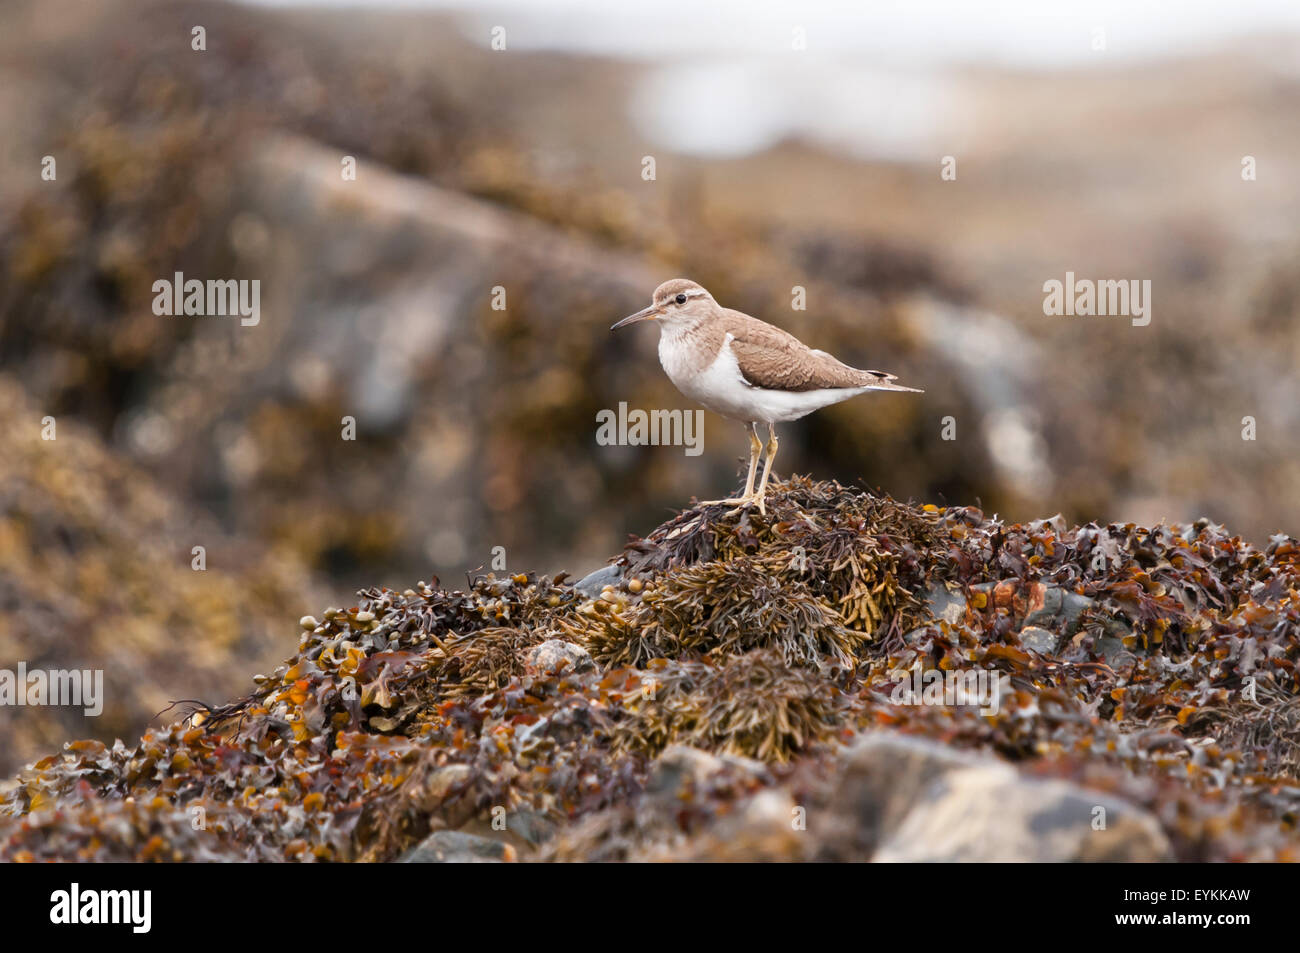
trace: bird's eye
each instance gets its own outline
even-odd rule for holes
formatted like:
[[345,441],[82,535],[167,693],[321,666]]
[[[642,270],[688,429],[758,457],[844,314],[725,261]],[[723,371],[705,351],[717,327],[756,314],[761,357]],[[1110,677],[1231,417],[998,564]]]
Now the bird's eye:
[[678,293],[675,298],[676,303],[680,305],[685,303],[688,297],[683,293]]

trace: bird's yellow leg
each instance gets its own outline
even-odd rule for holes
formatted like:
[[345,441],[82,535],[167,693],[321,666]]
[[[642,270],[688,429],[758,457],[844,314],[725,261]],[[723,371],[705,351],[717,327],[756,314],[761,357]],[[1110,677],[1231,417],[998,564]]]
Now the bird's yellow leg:
[[741,504],[753,502],[754,484],[757,468],[758,459],[762,449],[762,444],[751,424],[746,425],[746,430],[750,440],[750,457],[745,491],[743,497],[709,501],[702,501],[697,504],[699,506],[725,504]]
[[749,500],[754,495],[754,484],[758,460],[762,450],[762,444],[751,422],[746,428],[750,441],[751,449],[748,473],[745,492],[742,499]]
[[766,514],[764,497],[770,474],[772,463],[774,459],[779,445],[773,424],[769,424],[769,438],[767,444],[767,453],[761,480],[756,493],[758,505],[761,513]]

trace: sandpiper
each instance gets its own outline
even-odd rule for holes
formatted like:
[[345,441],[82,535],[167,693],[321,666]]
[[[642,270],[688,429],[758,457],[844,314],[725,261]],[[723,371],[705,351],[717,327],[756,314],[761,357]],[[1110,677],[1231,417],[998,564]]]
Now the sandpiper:
[[[788,332],[741,312],[721,307],[707,290],[691,280],[679,278],[662,283],[653,293],[652,305],[613,324],[611,331],[644,320],[656,320],[660,325],[659,358],[665,371],[679,391],[720,415],[743,423],[750,440],[750,458],[745,493],[740,497],[702,503],[755,505],[765,514],[764,496],[777,446],[775,423],[795,420],[821,408],[872,390],[920,393],[924,391],[895,384],[896,375],[850,367],[824,351],[809,348]],[[768,424],[766,455],[760,483],[755,489],[756,466],[764,447],[757,433],[758,423]]]

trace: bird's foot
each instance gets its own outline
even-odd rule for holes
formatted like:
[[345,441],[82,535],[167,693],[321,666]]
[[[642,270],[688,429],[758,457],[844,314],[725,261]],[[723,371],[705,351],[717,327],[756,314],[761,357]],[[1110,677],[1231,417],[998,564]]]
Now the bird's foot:
[[733,516],[750,507],[757,506],[761,515],[766,515],[765,501],[763,496],[752,494],[744,497],[707,501],[699,501],[695,504],[696,508],[714,505],[728,505],[737,504],[734,509],[728,511],[723,515],[728,517]]
[[767,516],[767,494],[755,492],[747,494],[742,497],[733,497],[726,499],[702,499],[696,503],[694,507],[717,506],[729,506],[733,503],[737,504],[735,510],[728,510],[723,516],[734,516],[742,510],[747,510],[752,506],[756,506],[763,516]]
[[737,498],[729,498],[717,500],[698,501],[694,504],[696,508],[705,506],[720,505],[739,504],[752,502],[751,498],[743,497]]

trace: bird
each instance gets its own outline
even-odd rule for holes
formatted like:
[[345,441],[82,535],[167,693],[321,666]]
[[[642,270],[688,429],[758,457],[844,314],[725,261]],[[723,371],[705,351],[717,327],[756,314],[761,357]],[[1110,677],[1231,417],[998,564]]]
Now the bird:
[[[662,368],[680,392],[723,417],[743,423],[751,445],[746,487],[742,496],[702,502],[698,505],[738,504],[736,511],[754,505],[766,516],[765,498],[771,467],[778,448],[775,424],[796,420],[822,408],[869,391],[925,392],[895,383],[897,376],[876,370],[861,370],[845,364],[825,351],[809,348],[792,334],[742,312],[720,306],[706,289],[690,279],[676,278],[660,284],[653,293],[651,305],[613,324],[611,332],[642,321],[656,321],[660,329],[658,352]],[[757,463],[765,450],[764,463],[760,483],[755,487]],[[758,424],[767,424],[768,437],[766,445],[759,439]]]

